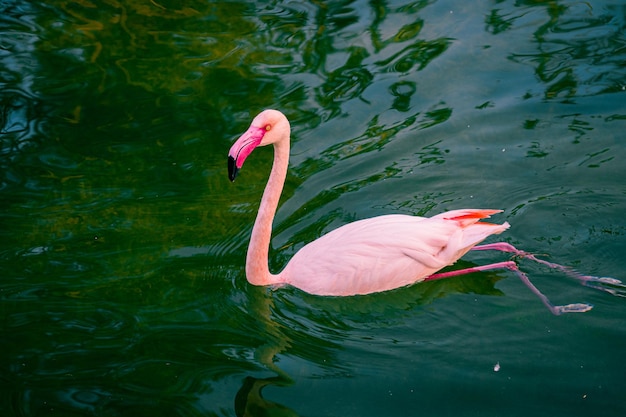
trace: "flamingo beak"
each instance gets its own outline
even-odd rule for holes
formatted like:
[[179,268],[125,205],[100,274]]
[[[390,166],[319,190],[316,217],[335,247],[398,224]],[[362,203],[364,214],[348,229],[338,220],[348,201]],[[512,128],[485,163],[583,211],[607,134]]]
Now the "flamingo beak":
[[266,132],[266,129],[258,127],[252,126],[232,145],[228,155],[228,168],[229,178],[232,183],[234,181],[245,160],[256,147],[260,145],[263,138]]
[[235,179],[240,169],[236,167],[235,159],[231,156],[229,154],[228,161],[228,172],[229,178],[232,183]]

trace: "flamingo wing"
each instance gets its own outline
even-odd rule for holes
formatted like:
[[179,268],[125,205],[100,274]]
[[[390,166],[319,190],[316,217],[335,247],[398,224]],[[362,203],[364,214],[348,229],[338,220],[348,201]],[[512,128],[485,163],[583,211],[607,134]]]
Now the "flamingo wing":
[[494,210],[457,210],[428,218],[404,215],[386,215],[354,222],[332,231],[304,247],[296,253],[280,275],[282,281],[313,294],[342,296],[386,291],[415,283],[457,260],[475,245],[491,234],[500,233],[508,228],[508,224],[497,225],[478,221],[498,211]]

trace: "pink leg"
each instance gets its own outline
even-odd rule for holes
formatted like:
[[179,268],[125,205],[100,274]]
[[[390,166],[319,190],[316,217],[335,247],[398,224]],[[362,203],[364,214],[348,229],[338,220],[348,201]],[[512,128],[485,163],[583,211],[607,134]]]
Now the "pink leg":
[[532,283],[527,276],[518,268],[516,263],[512,261],[507,261],[487,265],[474,267],[441,273],[434,274],[428,277],[426,277],[424,281],[434,280],[471,273],[479,272],[496,269],[508,269],[514,272],[520,279],[534,294],[538,296],[545,306],[555,315],[559,315],[564,313],[579,312],[585,312],[592,309],[592,305],[579,303],[560,306],[554,306],[545,295],[540,292]]
[[495,243],[476,246],[471,250],[494,250],[511,253],[519,257],[529,259],[547,266],[553,269],[560,270],[570,277],[576,279],[583,285],[604,291],[616,296],[626,297],[626,286],[620,280],[609,277],[598,277],[580,274],[570,267],[546,261],[538,258],[533,254],[520,250],[509,244],[504,242]]

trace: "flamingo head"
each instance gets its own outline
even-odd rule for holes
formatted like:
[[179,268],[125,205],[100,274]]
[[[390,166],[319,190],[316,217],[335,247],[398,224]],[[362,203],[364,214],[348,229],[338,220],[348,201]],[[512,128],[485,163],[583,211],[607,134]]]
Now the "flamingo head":
[[231,147],[228,156],[228,164],[229,180],[234,181],[245,160],[252,152],[256,147],[261,146],[278,143],[285,139],[289,140],[290,126],[288,121],[284,114],[279,111],[270,109],[262,112],[255,117],[247,131],[240,136]]

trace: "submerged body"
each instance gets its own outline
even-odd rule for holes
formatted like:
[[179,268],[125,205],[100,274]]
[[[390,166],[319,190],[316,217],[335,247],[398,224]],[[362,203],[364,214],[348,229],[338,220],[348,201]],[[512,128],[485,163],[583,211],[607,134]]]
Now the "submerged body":
[[319,295],[346,296],[386,291],[423,281],[500,268],[509,268],[531,289],[554,314],[589,311],[592,307],[587,304],[552,305],[519,269],[513,261],[504,262],[443,273],[435,273],[442,268],[452,264],[470,250],[499,250],[528,258],[565,272],[587,285],[614,293],[615,289],[602,287],[606,285],[623,287],[620,281],[610,278],[601,278],[581,275],[566,267],[540,260],[505,243],[475,246],[489,236],[501,233],[509,227],[509,223],[495,224],[479,221],[502,211],[485,209],[465,209],[449,211],[429,218],[404,215],[387,215],[353,222],[330,232],[300,249],[280,273],[272,274],[268,267],[268,255],[273,221],[288,169],[290,146],[290,126],[286,117],[277,110],[265,110],[254,118],[249,128],[230,148],[228,161],[229,177],[232,182],[248,156],[257,146],[274,145],[274,162],[260,205],[250,240],[246,261],[246,277],[252,285],[291,285],[309,293]]

